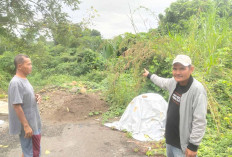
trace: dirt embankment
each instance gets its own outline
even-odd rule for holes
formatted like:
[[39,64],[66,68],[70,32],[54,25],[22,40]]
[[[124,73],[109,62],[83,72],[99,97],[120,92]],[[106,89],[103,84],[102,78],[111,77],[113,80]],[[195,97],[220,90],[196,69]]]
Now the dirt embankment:
[[[108,110],[108,106],[105,101],[104,101],[100,98],[98,94],[93,93],[89,94],[84,94],[78,93],[78,94],[67,92],[69,91],[57,90],[48,90],[50,91],[41,92],[41,96],[43,97],[43,101],[40,106],[41,117],[45,120],[59,122],[65,122],[69,121],[73,122],[92,118],[91,113],[95,113],[98,115]],[[92,117],[95,118],[97,117]]]

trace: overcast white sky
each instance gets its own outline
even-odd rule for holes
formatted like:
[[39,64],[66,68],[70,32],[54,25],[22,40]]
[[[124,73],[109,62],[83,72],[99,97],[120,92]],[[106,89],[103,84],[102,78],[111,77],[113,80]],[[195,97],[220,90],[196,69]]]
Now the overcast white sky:
[[[177,0],[83,0],[79,6],[80,10],[78,11],[72,12],[69,10],[64,10],[69,13],[70,18],[74,22],[80,22],[84,18],[88,18],[90,14],[91,7],[97,10],[98,16],[93,19],[93,24],[88,26],[91,28],[100,31],[103,38],[112,38],[115,36],[128,32],[135,33],[134,27],[132,26],[130,18],[132,16],[134,21],[136,32],[147,32],[151,28],[157,28],[157,19],[159,13],[163,13],[166,8],[170,6],[171,3]],[[141,6],[150,9],[147,11],[144,9],[137,9]],[[130,14],[130,10],[135,13]]]

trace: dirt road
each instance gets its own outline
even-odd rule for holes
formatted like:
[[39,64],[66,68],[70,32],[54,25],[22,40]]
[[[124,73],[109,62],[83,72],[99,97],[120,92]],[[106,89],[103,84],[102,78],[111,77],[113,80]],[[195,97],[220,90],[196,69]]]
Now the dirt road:
[[[120,132],[106,127],[101,124],[100,115],[90,117],[89,112],[105,112],[108,108],[104,101],[99,98],[96,94],[73,94],[67,91],[53,90],[41,92],[43,99],[40,109],[42,121],[42,137],[41,144],[42,148],[41,155],[43,157],[145,157],[146,147],[146,143],[142,143],[126,137],[126,133]],[[0,126],[0,157],[21,157],[21,150],[18,138],[17,136],[10,136],[8,133],[8,129],[7,116],[0,115],[0,118],[6,120],[5,124]]]
[[[137,146],[132,139],[127,139],[123,133],[116,131],[110,129],[103,126],[99,125],[99,123],[92,120],[88,120],[86,121],[82,121],[77,123],[58,125],[56,124],[43,126],[42,143],[42,149],[41,153],[42,157],[46,156],[49,157],[139,157],[146,156],[139,153],[133,152]],[[21,153],[20,145],[17,138],[13,138],[13,142],[8,143],[12,138],[8,139],[8,137],[5,141],[5,145],[11,145],[7,152],[1,152],[1,157],[19,157]]]

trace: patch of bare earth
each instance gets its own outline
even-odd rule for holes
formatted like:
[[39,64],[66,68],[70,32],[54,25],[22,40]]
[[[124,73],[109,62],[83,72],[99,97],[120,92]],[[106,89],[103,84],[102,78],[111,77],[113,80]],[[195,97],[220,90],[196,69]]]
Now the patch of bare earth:
[[[41,94],[43,98],[40,108],[41,116],[43,120],[62,122],[71,121],[73,122],[86,119],[93,118],[89,116],[89,113],[94,112],[100,115],[102,113],[107,111],[108,107],[105,101],[102,100],[98,94],[94,93],[89,94],[85,93],[86,94],[76,93],[70,93],[69,91],[63,90],[56,90],[48,89],[48,91],[42,92],[41,93]],[[92,117],[96,118],[96,115]]]

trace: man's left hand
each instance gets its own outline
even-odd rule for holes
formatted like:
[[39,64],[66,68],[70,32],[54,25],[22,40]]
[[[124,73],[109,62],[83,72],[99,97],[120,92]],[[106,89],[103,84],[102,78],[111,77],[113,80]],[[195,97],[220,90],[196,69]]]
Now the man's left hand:
[[191,150],[187,148],[185,152],[185,156],[188,157],[196,157],[197,153],[198,152],[191,151]]
[[41,96],[38,94],[35,95],[36,101],[39,105],[41,102]]

